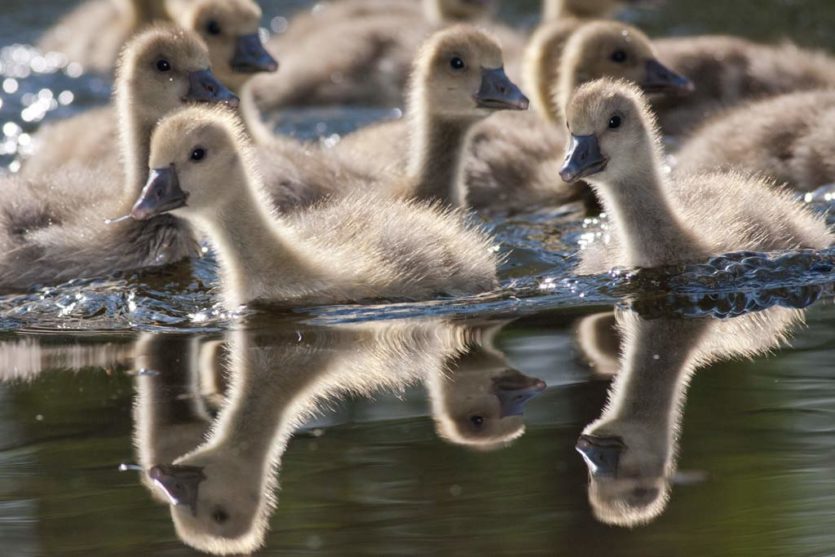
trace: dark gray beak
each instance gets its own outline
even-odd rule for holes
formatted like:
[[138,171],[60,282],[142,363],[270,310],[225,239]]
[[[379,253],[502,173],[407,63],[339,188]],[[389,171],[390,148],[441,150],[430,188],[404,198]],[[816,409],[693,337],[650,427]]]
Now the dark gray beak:
[[645,76],[643,82],[640,84],[643,90],[648,93],[691,93],[694,89],[693,83],[687,78],[671,70],[655,59],[648,59],[645,64]]
[[148,181],[131,211],[131,218],[138,221],[146,220],[163,213],[185,206],[188,196],[180,187],[177,174],[173,164],[165,168],[151,170]]
[[529,106],[529,100],[521,91],[507,76],[503,68],[482,69],[482,80],[479,90],[474,97],[478,107],[496,110],[508,109],[513,110],[527,110]]
[[214,75],[210,70],[202,70],[189,73],[189,89],[183,100],[185,101],[211,103],[221,103],[226,104],[234,108],[238,107],[240,100],[235,94],[224,86]]
[[565,182],[570,183],[604,170],[608,161],[600,151],[596,135],[577,136],[572,134],[567,154],[559,175]]
[[625,445],[620,437],[599,437],[585,434],[581,435],[575,447],[578,453],[580,453],[587,465],[592,475],[598,477],[616,477],[620,458],[622,452],[626,449]]
[[235,72],[243,73],[274,72],[278,69],[278,64],[265,48],[258,34],[254,34],[239,36],[237,40],[234,55],[230,65]]
[[539,395],[546,389],[546,385],[542,380],[524,375],[514,370],[509,371],[493,380],[493,391],[500,401],[502,419],[509,416],[522,416],[527,402]]
[[156,465],[149,470],[148,475],[155,485],[164,491],[173,505],[189,507],[196,516],[199,485],[206,477],[201,467],[170,465]]

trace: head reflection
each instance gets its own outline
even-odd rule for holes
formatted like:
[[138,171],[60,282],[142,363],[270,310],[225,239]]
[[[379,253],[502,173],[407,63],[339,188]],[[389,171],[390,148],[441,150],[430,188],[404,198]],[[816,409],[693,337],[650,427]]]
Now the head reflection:
[[[702,299],[696,312],[692,305],[661,307],[638,307],[615,311],[616,329],[621,344],[620,369],[610,389],[608,402],[600,418],[586,427],[575,446],[589,469],[589,500],[596,518],[607,524],[630,527],[649,523],[666,509],[675,475],[679,431],[689,382],[696,369],[720,360],[751,357],[765,353],[781,345],[804,319],[804,311],[790,307],[795,299],[798,307],[804,307],[817,296],[810,296],[807,288],[795,296],[782,296],[759,306],[756,311],[723,319],[713,318],[711,308]],[[611,354],[611,340],[598,332],[584,340],[584,353]],[[599,350],[587,348],[596,341],[602,344]]]
[[[213,343],[201,342],[180,346],[188,356],[177,359],[191,379],[179,380],[180,388],[191,393],[175,398],[189,403],[187,409],[171,410],[178,402],[168,397],[167,408],[160,402],[164,397],[148,395],[161,380],[161,375],[150,377],[138,397],[137,440],[147,483],[159,499],[169,503],[176,532],[185,543],[199,550],[219,554],[248,553],[263,545],[269,518],[278,504],[276,490],[282,456],[293,433],[315,414],[341,397],[370,395],[384,391],[399,393],[411,385],[426,381],[439,431],[454,443],[494,448],[523,434],[522,413],[526,402],[544,388],[544,383],[513,370],[491,343],[500,326],[473,327],[428,320],[424,321],[398,321],[327,327],[253,323],[227,334],[223,357],[207,357],[205,351],[220,352]],[[215,397],[202,386],[214,384],[219,361],[226,362],[226,401],[210,425],[204,418],[207,414],[202,409]],[[459,430],[475,416],[481,417],[481,427]],[[170,419],[174,416],[191,415],[192,419]]]

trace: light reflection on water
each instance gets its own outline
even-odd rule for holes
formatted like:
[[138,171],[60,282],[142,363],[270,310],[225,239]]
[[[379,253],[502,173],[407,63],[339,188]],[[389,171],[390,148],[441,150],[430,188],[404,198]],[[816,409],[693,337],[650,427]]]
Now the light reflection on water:
[[[486,219],[510,256],[502,270],[503,291],[473,299],[378,306],[312,308],[242,325],[221,311],[208,290],[216,277],[211,256],[166,269],[102,281],[83,281],[0,298],[0,540],[4,552],[15,555],[191,555],[185,544],[206,544],[207,530],[252,543],[266,535],[266,554],[567,555],[694,555],[821,555],[835,553],[835,536],[829,527],[835,494],[833,428],[835,357],[832,254],[773,254],[729,275],[750,253],[670,276],[622,273],[579,279],[570,273],[578,244],[604,230],[605,219],[581,222],[571,210]],[[66,3],[6,0],[0,26],[6,44],[0,51],[0,164],[7,165],[28,148],[36,125],[108,101],[109,80],[81,74],[60,57],[44,58],[27,46]],[[769,40],[789,35],[805,45],[834,47],[828,0],[794,1],[718,3],[671,0],[658,11],[631,11],[626,16],[655,32],[735,32]],[[285,134],[328,141],[369,121],[398,116],[390,111],[323,109],[281,115],[276,124]],[[535,2],[505,3],[505,11],[516,22],[531,22]],[[585,439],[593,476],[574,447],[583,431],[605,440]],[[270,2],[265,11],[265,27],[285,7],[307,2]],[[620,334],[606,326],[613,305],[620,314]],[[608,527],[602,522],[649,522],[635,529]],[[143,472],[117,472],[120,463],[139,463]],[[830,199],[815,204],[833,218]],[[612,369],[627,371],[612,384]]]

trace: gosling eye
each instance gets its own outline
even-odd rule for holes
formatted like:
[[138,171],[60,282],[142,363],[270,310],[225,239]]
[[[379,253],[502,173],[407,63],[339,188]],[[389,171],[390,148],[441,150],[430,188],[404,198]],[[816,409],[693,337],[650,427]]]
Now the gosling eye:
[[622,123],[622,121],[621,117],[617,115],[613,115],[609,120],[608,124],[608,128],[611,129],[616,129],[620,127]]
[[616,63],[624,63],[627,58],[627,53],[623,50],[615,50],[610,57],[611,60]]
[[456,56],[450,59],[450,67],[455,71],[461,71],[465,69],[466,65],[462,58]]
[[212,512],[212,518],[215,522],[219,524],[223,524],[229,520],[229,515],[223,508],[219,507]]
[[207,23],[206,28],[207,32],[212,35],[221,35],[221,28],[219,23],[215,20],[211,20]]
[[470,417],[470,421],[475,428],[480,428],[483,424],[485,419],[481,416],[475,415]]
[[193,149],[190,155],[190,160],[194,162],[199,162],[203,160],[206,156],[206,149],[201,147],[197,147]]
[[159,59],[156,63],[156,69],[160,72],[167,72],[171,70],[171,65],[169,61],[165,59]]

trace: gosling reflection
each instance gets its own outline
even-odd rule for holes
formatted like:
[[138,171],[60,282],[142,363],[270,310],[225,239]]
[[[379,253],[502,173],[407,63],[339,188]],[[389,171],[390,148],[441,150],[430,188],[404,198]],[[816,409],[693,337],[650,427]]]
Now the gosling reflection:
[[[608,524],[632,527],[650,522],[664,511],[670,495],[671,481],[674,477],[680,425],[689,381],[697,369],[719,360],[760,355],[779,346],[804,319],[804,311],[785,307],[772,307],[761,311],[727,319],[705,317],[687,318],[658,314],[648,317],[632,310],[616,311],[617,331],[621,341],[620,369],[610,389],[608,403],[601,417],[585,428],[576,445],[590,471],[589,498],[596,519]],[[602,334],[604,347],[596,352],[611,354],[609,334]]]
[[467,344],[458,356],[452,358],[448,364],[449,372],[429,374],[426,379],[434,419],[439,436],[452,443],[487,451],[501,448],[522,435],[525,430],[523,415],[526,403],[544,390],[546,386],[542,380],[527,376],[512,368],[504,354],[495,348],[494,339],[504,325],[496,325],[469,331]]
[[220,345],[218,341],[200,336],[174,335],[158,335],[146,333],[140,336],[135,345],[134,364],[138,371],[135,381],[137,395],[134,407],[135,441],[140,465],[145,472],[142,476],[143,482],[159,501],[167,503],[171,499],[154,487],[157,480],[151,472],[154,464],[171,462],[203,441],[208,432],[212,420],[217,414],[223,399],[224,381],[220,366]]
[[[332,327],[265,327],[254,324],[228,334],[226,345],[228,367],[226,401],[210,426],[193,400],[210,401],[215,393],[208,394],[189,377],[215,377],[218,357],[207,357],[213,343],[185,342],[179,347],[186,356],[178,358],[160,353],[156,366],[178,365],[187,367],[178,388],[193,394],[179,398],[189,401],[178,413],[187,420],[175,420],[177,401],[160,394],[162,373],[138,377],[137,440],[146,482],[170,505],[173,522],[181,540],[199,550],[220,554],[252,552],[263,544],[269,518],[277,504],[276,491],[281,458],[293,433],[325,405],[345,396],[366,396],[382,391],[400,393],[408,386],[426,381],[439,433],[452,442],[489,449],[503,446],[524,432],[522,415],[526,402],[545,387],[543,382],[514,371],[501,353],[491,346],[499,326],[468,327],[433,321],[412,321]],[[162,408],[159,403],[165,399],[174,407]],[[176,350],[169,339],[165,349]],[[189,368],[195,361],[199,370]],[[144,346],[152,348],[151,338]]]

